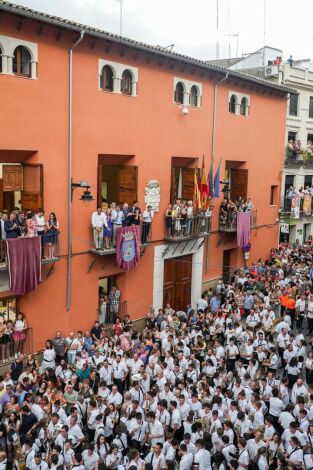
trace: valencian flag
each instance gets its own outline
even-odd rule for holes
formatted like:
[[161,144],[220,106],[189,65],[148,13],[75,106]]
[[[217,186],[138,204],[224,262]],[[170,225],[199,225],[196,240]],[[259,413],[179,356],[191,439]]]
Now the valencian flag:
[[207,180],[206,171],[205,173],[204,154],[203,156],[202,166],[201,173],[201,181],[200,185],[201,201],[201,206],[202,210],[206,210],[208,206],[209,192],[209,188]]
[[193,201],[195,209],[201,209],[201,197],[197,175],[197,171],[195,168],[194,173],[194,190]]

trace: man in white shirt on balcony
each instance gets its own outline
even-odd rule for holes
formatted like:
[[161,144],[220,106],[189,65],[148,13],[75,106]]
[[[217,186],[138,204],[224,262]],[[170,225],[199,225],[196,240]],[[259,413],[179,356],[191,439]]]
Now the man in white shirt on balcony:
[[101,250],[103,246],[103,230],[105,226],[107,229],[107,219],[106,214],[102,211],[101,207],[98,207],[97,211],[93,212],[91,220],[92,228],[93,228],[94,244],[96,250]]

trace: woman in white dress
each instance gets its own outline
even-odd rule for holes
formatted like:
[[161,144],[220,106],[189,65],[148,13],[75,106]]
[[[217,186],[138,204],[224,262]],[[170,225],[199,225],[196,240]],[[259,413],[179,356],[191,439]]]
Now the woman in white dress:
[[45,369],[55,369],[55,363],[56,353],[52,343],[51,340],[47,340],[45,349],[43,353],[42,367]]

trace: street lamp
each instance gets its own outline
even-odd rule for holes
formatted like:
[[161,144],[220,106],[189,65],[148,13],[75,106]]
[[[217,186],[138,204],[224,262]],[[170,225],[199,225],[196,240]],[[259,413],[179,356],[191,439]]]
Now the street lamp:
[[82,181],[79,183],[74,183],[72,180],[71,184],[71,188],[72,200],[73,198],[73,193],[76,188],[84,188],[84,191],[80,199],[81,200],[85,202],[89,202],[93,200],[95,200],[94,199],[90,191],[89,192],[90,187],[89,183],[86,181]]

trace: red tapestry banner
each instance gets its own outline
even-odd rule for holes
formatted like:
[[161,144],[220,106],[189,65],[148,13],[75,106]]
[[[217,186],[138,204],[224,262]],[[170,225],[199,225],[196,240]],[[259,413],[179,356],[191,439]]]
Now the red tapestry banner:
[[118,266],[125,271],[129,271],[137,266],[140,258],[140,226],[132,226],[126,227],[118,228],[116,232],[116,258]]
[[7,255],[9,274],[10,289],[19,296],[34,291],[41,281],[41,237],[35,237],[31,238],[23,238],[7,239]]

